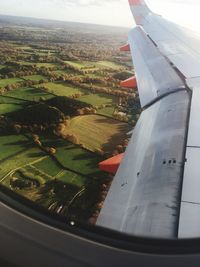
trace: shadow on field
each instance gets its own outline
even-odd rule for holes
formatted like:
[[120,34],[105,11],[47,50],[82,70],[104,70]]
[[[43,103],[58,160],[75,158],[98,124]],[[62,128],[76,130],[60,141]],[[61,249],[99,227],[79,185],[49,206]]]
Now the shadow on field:
[[122,144],[125,139],[127,139],[127,135],[126,135],[132,128],[129,124],[115,120],[111,118],[103,118],[103,117],[100,119],[96,118],[96,123],[98,124],[102,123],[104,124],[108,124],[108,126],[109,128],[109,125],[113,125],[117,126],[117,128],[118,132],[111,135],[110,136],[108,140],[105,144],[102,144],[102,147],[103,151],[108,152],[112,152],[115,148],[118,145]]
[[30,153],[26,156],[31,157],[35,157],[33,158],[38,157],[42,157],[47,154],[43,152],[36,152],[34,153]]

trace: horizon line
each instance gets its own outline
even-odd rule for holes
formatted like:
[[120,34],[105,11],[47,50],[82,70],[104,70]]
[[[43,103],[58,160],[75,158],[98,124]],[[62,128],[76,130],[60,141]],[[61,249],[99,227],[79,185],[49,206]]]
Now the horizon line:
[[2,14],[0,12],[0,16],[7,16],[19,18],[31,19],[49,21],[62,22],[71,23],[84,24],[98,26],[111,27],[118,28],[131,29],[131,25],[130,27],[126,26],[115,25],[107,24],[101,24],[88,22],[74,21],[65,20],[59,19],[61,20],[56,19],[40,17],[25,16],[21,15]]

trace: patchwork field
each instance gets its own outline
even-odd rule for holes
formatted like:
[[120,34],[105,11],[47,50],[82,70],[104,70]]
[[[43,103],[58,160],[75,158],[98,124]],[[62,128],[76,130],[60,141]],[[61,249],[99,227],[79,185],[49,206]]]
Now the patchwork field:
[[61,169],[59,164],[53,160],[49,156],[41,161],[33,165],[32,166],[37,169],[46,174],[51,179],[57,179],[65,183],[74,184],[80,187],[83,186],[86,178],[75,173],[65,170]]
[[41,85],[38,85],[45,87],[49,92],[59,96],[71,96],[75,94],[82,94],[86,92],[86,91],[80,88],[77,88],[66,83],[62,82],[54,82],[50,83],[45,83]]
[[108,95],[110,96],[103,94],[87,94],[89,95],[81,96],[79,99],[80,101],[90,104],[94,106],[99,106],[107,104],[113,104],[113,105],[117,104],[117,97],[112,96]]
[[36,63],[36,66],[39,67],[52,68],[57,68],[58,66],[58,64],[52,63],[45,63],[41,62],[43,63]]
[[81,69],[83,69],[93,66],[93,64],[89,62],[83,61],[66,61],[64,62],[74,67]]
[[89,62],[87,62],[89,61],[66,61],[64,62],[72,66],[80,69],[89,70],[96,70],[104,68],[106,69],[109,68],[115,70],[125,69],[124,65],[121,65],[114,62],[108,61]]
[[0,104],[0,115],[8,113],[19,110],[24,107],[19,104]]
[[[12,134],[14,135],[5,135],[7,136],[0,135],[0,148],[1,146],[0,155],[0,161],[2,164],[2,161],[7,159],[8,158],[13,156],[22,151],[26,148],[29,143],[29,141],[22,135],[16,135]],[[1,163],[0,165],[1,167]]]
[[111,151],[117,145],[121,143],[126,137],[126,133],[130,130],[130,126],[128,124],[117,121],[113,119],[109,119],[102,116],[96,115],[88,115],[84,116],[74,117],[70,122],[70,125],[65,129],[64,134],[74,134],[80,141],[85,146],[90,150],[94,151],[98,149],[102,149],[106,152]]
[[[32,148],[28,149],[27,148],[18,153],[16,153],[16,154],[9,157],[9,159],[4,157],[4,161],[3,158],[1,162],[0,173],[0,182],[4,182],[4,184],[9,185],[10,181],[9,176],[11,171],[13,173],[14,171],[32,163],[32,164],[38,162],[36,161],[40,161],[43,157],[47,156],[45,154],[40,151],[36,148]],[[1,152],[1,156],[2,158],[2,154]]]
[[4,87],[8,85],[14,84],[20,82],[22,82],[22,79],[16,78],[11,78],[7,79],[0,79],[0,87]]
[[[71,28],[69,34],[63,34],[67,28],[59,28],[47,25],[43,27],[28,26],[27,23],[21,27],[5,27],[5,33],[9,41],[0,41],[0,58],[5,64],[0,64],[0,116],[0,145],[0,183],[20,195],[42,206],[51,211],[71,219],[86,222],[91,218],[95,222],[101,206],[105,198],[112,179],[111,175],[103,172],[98,168],[98,164],[113,152],[117,145],[121,144],[130,128],[129,124],[111,118],[121,111],[129,118],[129,105],[126,94],[121,91],[113,96],[111,90],[120,90],[116,85],[123,69],[128,71],[123,57],[116,48],[120,46],[122,38],[117,34],[114,39],[112,35],[91,33],[87,28],[86,33],[78,33]],[[77,86],[72,85],[63,81],[71,79]],[[89,114],[93,114],[74,117],[78,114]],[[82,89],[83,85],[88,85],[87,89]],[[52,98],[56,98],[51,101],[44,101]],[[23,108],[22,112],[14,112]],[[98,93],[91,93],[98,89]],[[117,35],[118,41],[114,43]],[[65,96],[70,98],[60,97],[55,96]],[[113,47],[109,46],[112,41]]]
[[112,119],[113,115],[115,108],[113,107],[106,107],[104,108],[98,109],[98,114],[110,117],[111,117]]
[[25,100],[19,99],[12,96],[2,95],[0,95],[0,104],[25,104],[26,102]]
[[[102,160],[102,158],[90,152],[73,145],[61,139],[51,138],[44,136],[42,140],[43,146],[52,146],[56,147],[55,159],[49,156],[38,148],[33,146],[26,137],[20,135],[18,136],[13,135],[9,136],[0,136],[0,144],[3,149],[0,152],[0,182],[4,185],[14,190],[19,194],[55,212],[61,211],[61,206],[63,212],[67,214],[66,205],[69,201],[70,207],[79,195],[84,196],[86,193],[85,188],[87,184],[94,183],[100,172],[97,167],[98,162]],[[94,195],[94,200],[95,202],[96,195]]]
[[29,76],[24,76],[23,79],[27,80],[40,81],[41,80],[48,81],[48,80],[45,76],[41,75],[33,75]]
[[37,101],[41,99],[49,99],[55,96],[45,91],[41,90],[38,88],[21,88],[19,89],[14,91],[10,91],[4,95],[8,96],[13,97],[24,100],[29,101]]
[[97,61],[97,66],[101,68],[109,68],[114,70],[118,70],[126,68],[124,66],[110,61],[99,61],[98,63]]
[[98,168],[98,164],[102,159],[102,157],[98,155],[84,149],[76,145],[74,145],[62,139],[59,139],[54,137],[50,138],[46,137],[42,137],[44,138],[41,138],[42,144],[46,147],[52,147],[56,148],[57,153],[56,151],[55,157],[61,165],[70,170],[73,171],[84,174],[85,175],[91,175],[97,172],[98,174],[99,170]]

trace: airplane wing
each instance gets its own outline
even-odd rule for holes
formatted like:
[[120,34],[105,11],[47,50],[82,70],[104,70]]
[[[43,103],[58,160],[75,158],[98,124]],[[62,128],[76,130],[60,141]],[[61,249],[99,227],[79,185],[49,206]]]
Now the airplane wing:
[[200,125],[198,116],[200,112],[200,35],[179,26],[166,20],[151,11],[143,0],[128,0],[137,26],[130,31],[128,41],[133,60],[140,100],[143,111],[133,133],[132,137],[119,168],[116,174],[102,210],[97,222],[98,225],[136,235],[169,238],[196,237],[200,235],[200,196],[199,192],[200,184],[199,172],[200,156]]

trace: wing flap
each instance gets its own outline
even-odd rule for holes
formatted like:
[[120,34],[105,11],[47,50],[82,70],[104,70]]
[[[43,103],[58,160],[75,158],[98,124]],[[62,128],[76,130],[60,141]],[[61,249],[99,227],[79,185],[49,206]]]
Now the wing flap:
[[152,41],[140,27],[136,27],[130,32],[129,37],[129,42],[131,50],[137,81],[140,98],[141,106],[143,107],[149,104],[157,98],[163,95],[176,90],[184,87],[184,83],[170,64],[166,59],[159,51]]
[[169,238],[177,236],[177,230],[179,214],[181,187],[185,145],[187,118],[190,97],[186,90],[182,90],[164,97],[143,111],[141,116],[134,130],[134,132],[122,162],[112,184],[97,222],[98,225],[131,234],[156,237]]

